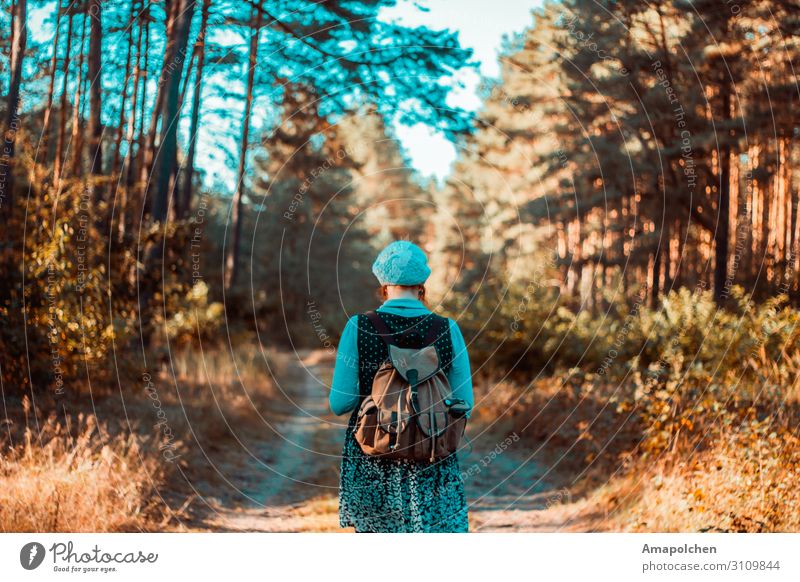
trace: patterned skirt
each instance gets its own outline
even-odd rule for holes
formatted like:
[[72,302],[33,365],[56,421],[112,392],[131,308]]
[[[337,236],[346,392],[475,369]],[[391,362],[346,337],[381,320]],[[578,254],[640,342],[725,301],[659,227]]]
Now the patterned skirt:
[[463,480],[456,455],[452,455],[433,464],[401,460],[382,459],[364,454],[354,437],[352,428],[347,428],[341,466],[339,497],[340,527],[354,527],[356,532],[423,533],[459,533],[468,531],[467,507]]

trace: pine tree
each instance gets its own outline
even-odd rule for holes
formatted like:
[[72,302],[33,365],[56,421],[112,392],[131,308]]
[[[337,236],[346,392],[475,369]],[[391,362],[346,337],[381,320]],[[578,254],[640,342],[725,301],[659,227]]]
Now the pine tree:
[[[328,330],[341,329],[345,314],[335,307],[343,302],[348,311],[366,308],[371,301],[375,284],[369,268],[375,251],[362,222],[353,180],[359,164],[342,145],[341,128],[328,123],[318,110],[318,97],[308,86],[292,86],[285,96],[281,123],[263,139],[263,151],[256,160],[257,177],[252,187],[259,212],[250,217],[244,238],[251,243],[244,250],[244,257],[248,256],[253,288],[258,290],[258,306],[267,321],[276,321],[280,316],[294,322],[309,321],[309,303],[329,307],[323,315]],[[269,247],[269,254],[259,251]]]

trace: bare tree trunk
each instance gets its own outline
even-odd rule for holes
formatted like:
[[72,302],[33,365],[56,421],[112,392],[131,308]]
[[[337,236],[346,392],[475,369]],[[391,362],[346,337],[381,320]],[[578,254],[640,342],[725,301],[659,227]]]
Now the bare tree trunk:
[[23,61],[27,43],[27,0],[17,0],[12,9],[12,40],[10,60],[10,70],[11,76],[7,104],[7,113],[5,123],[5,131],[3,137],[3,151],[0,157],[0,205],[3,210],[2,214],[6,217],[11,216],[13,200],[13,160],[15,148],[16,134],[19,123],[19,108]]
[[[127,158],[127,172],[126,181],[129,192],[135,183],[135,168],[141,167],[144,138],[145,109],[147,100],[147,85],[149,61],[149,55],[148,50],[150,38],[150,22],[149,3],[143,2],[142,10],[139,15],[140,21],[140,27],[137,51],[137,62],[135,74],[135,93],[139,91],[139,86],[141,82],[141,95],[139,99],[138,130],[136,141],[137,147],[136,156],[133,155],[133,143],[130,142]],[[131,135],[137,132],[134,124]],[[136,98],[132,105],[136,108]],[[142,44],[142,35],[144,35],[144,41]]]
[[[89,173],[93,175],[101,175],[103,170],[102,125],[101,113],[102,108],[102,15],[101,0],[90,0],[89,10],[90,26],[90,35],[88,59],[89,105],[90,110],[88,127],[89,139]],[[97,187],[94,194],[99,198],[101,190]]]
[[83,68],[85,56],[85,50],[86,32],[87,26],[86,21],[89,15],[84,15],[79,48],[79,60],[77,68],[77,82],[73,105],[72,136],[71,140],[72,154],[71,173],[73,177],[80,175],[83,150],[83,132],[81,126],[82,119],[81,114],[83,84],[84,80],[83,75]]
[[[715,264],[714,287],[714,299],[719,304],[724,298],[728,267],[729,227],[730,197],[730,167],[731,147],[727,142],[720,147],[719,172],[719,185],[718,214],[715,235]],[[729,120],[731,103],[729,88],[726,84],[722,90],[722,98],[723,120]]]
[[45,110],[44,112],[42,134],[42,146],[44,150],[44,159],[48,160],[48,152],[50,124],[53,106],[59,43],[60,35],[61,17],[62,13],[61,8],[61,4],[59,1],[57,10],[56,23],[53,45],[53,54],[51,59],[50,72],[50,79]]
[[[141,59],[139,63],[139,70],[141,85],[139,91],[141,95],[139,99],[138,128],[134,127],[134,132],[136,136],[136,151],[134,156],[133,147],[133,142],[130,141],[126,174],[126,208],[137,202],[140,204],[139,211],[131,212],[129,221],[121,224],[122,228],[127,228],[129,222],[132,230],[136,230],[144,216],[145,210],[144,188],[142,184],[137,182],[137,176],[141,176],[145,156],[144,152],[146,141],[145,125],[147,121],[146,110],[148,99],[149,62],[150,30],[152,20],[151,3],[143,2],[142,10],[140,16],[144,39],[141,45]],[[120,233],[121,237],[125,233]]]
[[197,57],[197,69],[192,101],[189,141],[189,146],[187,154],[185,174],[182,189],[182,193],[179,199],[179,218],[185,218],[191,210],[194,167],[194,163],[196,155],[196,143],[199,124],[199,119],[205,58],[205,51],[207,27],[211,0],[203,0],[200,30],[195,45],[195,50]]
[[156,189],[153,202],[153,219],[157,221],[167,220],[171,196],[174,191],[177,177],[177,132],[180,114],[181,81],[192,18],[196,2],[192,0],[182,0],[176,3],[177,14],[174,26],[173,50],[174,58],[165,62],[170,69],[163,71],[167,76],[164,84],[165,90],[163,115],[161,122],[161,131],[156,179]]
[[120,171],[121,155],[120,150],[124,131],[127,137],[128,151],[129,156],[132,149],[132,125],[136,115],[139,53],[141,49],[141,25],[138,29],[136,64],[136,72],[134,76],[134,85],[131,108],[131,113],[128,117],[127,130],[124,129],[126,125],[126,111],[128,92],[131,79],[131,57],[134,44],[133,40],[134,30],[137,20],[136,16],[137,6],[136,0],[132,0],[129,18],[128,43],[126,56],[124,77],[119,114],[115,138],[110,174],[109,195],[109,223],[111,229],[111,209],[115,207],[118,214],[120,239],[124,236],[125,207],[127,202],[127,186],[119,187],[122,180],[122,175]]
[[[118,172],[121,161],[120,150],[124,132],[127,136],[126,125],[126,111],[128,92],[131,79],[131,59],[134,43],[133,39],[136,17],[137,2],[132,0],[129,19],[128,44],[125,63],[125,69],[121,96],[120,109],[115,136],[114,148],[111,167],[109,174],[113,180],[119,181],[116,176]],[[132,109],[131,115],[128,119],[135,117],[136,107],[136,93],[137,87],[134,85]],[[137,60],[135,76],[138,72],[138,51],[140,50],[141,28],[139,28],[138,34],[139,40],[137,43]],[[111,190],[115,190],[112,186]]]
[[[154,159],[159,120],[161,120],[167,91],[166,87],[175,76],[173,72],[175,59],[177,55],[177,42],[181,19],[180,16],[188,0],[173,0],[169,5],[166,28],[166,43],[156,97],[151,117],[149,129],[143,140],[140,173],[140,180],[144,204],[147,204],[147,196],[150,189],[150,182],[153,163]],[[167,121],[165,116],[162,122],[166,126]]]
[[625,240],[628,230],[626,197],[622,196],[619,201],[619,221],[622,226],[617,234],[617,254],[619,261],[619,270],[622,288],[624,296],[627,296],[628,286],[628,281],[627,270],[625,267],[625,259],[626,251]]
[[652,281],[650,292],[650,307],[655,310],[658,306],[661,283],[661,261],[663,252],[659,244],[657,242],[652,257],[652,264],[650,277]]
[[232,235],[230,243],[226,249],[225,278],[224,284],[226,289],[230,289],[237,281],[239,270],[240,244],[242,224],[244,186],[244,179],[246,168],[251,112],[252,108],[254,83],[258,52],[260,30],[263,21],[259,3],[252,8],[255,15],[255,24],[251,33],[248,64],[248,71],[244,114],[236,188],[232,203]]
[[68,92],[67,93],[71,57],[72,43],[72,35],[74,16],[70,11],[68,18],[67,42],[62,71],[63,76],[60,103],[60,114],[54,162],[53,184],[58,188],[61,180],[64,160],[63,158],[64,144],[66,137],[66,123]]
[[797,225],[798,221],[798,192],[793,186],[794,177],[792,169],[793,167],[793,140],[786,138],[786,180],[790,209],[790,221],[788,227],[788,255],[787,268],[791,273],[791,289],[796,289],[799,274],[797,269],[798,253]]
[[[167,220],[169,205],[169,194],[172,190],[176,173],[174,168],[177,164],[177,129],[179,114],[181,81],[191,22],[195,6],[195,0],[172,0],[167,27],[167,41],[154,111],[143,158],[142,176],[144,199],[146,203],[151,171],[155,174],[157,182],[152,208],[152,220],[159,222]],[[150,322],[149,305],[153,295],[153,288],[147,288],[141,294],[142,316],[142,328],[149,334]],[[159,248],[156,244],[147,251],[140,273],[156,260]],[[155,134],[158,127],[159,113],[161,121],[160,138],[157,167],[153,162],[155,158]],[[143,340],[146,347],[149,343],[150,338],[148,334]]]

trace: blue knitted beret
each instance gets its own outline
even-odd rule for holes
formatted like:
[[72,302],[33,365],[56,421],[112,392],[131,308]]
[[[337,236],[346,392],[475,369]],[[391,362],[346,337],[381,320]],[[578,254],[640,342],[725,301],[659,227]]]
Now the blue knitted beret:
[[431,273],[425,253],[416,245],[407,241],[395,241],[387,246],[380,252],[372,266],[372,271],[382,285],[400,285],[411,286],[423,284],[428,278]]

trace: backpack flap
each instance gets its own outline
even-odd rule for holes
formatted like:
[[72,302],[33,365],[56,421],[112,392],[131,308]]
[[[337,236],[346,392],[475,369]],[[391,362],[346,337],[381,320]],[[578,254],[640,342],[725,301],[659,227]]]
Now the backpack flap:
[[415,349],[401,348],[394,345],[389,345],[389,357],[394,367],[402,376],[405,380],[410,381],[409,374],[410,370],[416,370],[416,381],[420,383],[426,380],[435,374],[439,369],[439,362],[438,355],[434,346],[430,345],[421,349]]

